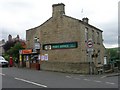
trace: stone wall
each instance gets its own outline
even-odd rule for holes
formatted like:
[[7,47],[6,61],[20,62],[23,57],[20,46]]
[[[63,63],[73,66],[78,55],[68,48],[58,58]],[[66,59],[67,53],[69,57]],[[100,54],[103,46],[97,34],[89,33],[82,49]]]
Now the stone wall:
[[[41,69],[48,70],[58,71],[69,72],[84,73],[88,73],[88,64],[82,63],[83,62],[89,62],[87,50],[87,47],[85,39],[85,28],[88,28],[88,37],[89,39],[92,38],[92,32],[94,32],[94,41],[93,45],[94,53],[97,54],[100,49],[100,55],[101,65],[103,64],[104,57],[104,53],[105,49],[103,45],[102,32],[101,30],[91,25],[87,22],[87,23],[77,19],[64,15],[64,5],[62,4],[58,4],[58,5],[54,5],[53,8],[55,8],[55,6],[57,6],[57,9],[53,9],[54,10],[53,13],[54,15],[44,23],[41,25],[32,29],[26,31],[27,45],[28,48],[33,48],[34,42],[34,37],[38,37],[41,44],[41,48],[40,53],[41,55],[48,54],[48,62],[43,62],[41,65]],[[77,48],[67,49],[63,49],[47,50],[43,50],[43,46],[46,44],[57,43],[65,43],[68,42],[76,42],[78,43],[78,47]],[[99,65],[98,64],[98,57],[97,57],[93,59],[95,66],[96,67],[101,66]],[[99,33],[99,38],[100,42],[98,45],[97,40],[97,33]],[[59,5],[62,5],[62,7],[60,6]],[[60,10],[62,13],[59,12]],[[55,14],[58,13],[60,14]],[[58,8],[58,11],[57,10]]]
[[75,62],[53,62],[47,61],[49,62],[41,62],[40,68],[41,70],[45,70],[56,71],[61,72],[74,73],[79,73],[84,74],[82,73],[86,74],[89,74],[89,63],[87,63],[83,62],[85,63],[80,62],[82,63],[78,62],[74,63]]
[[0,41],[0,55],[3,55],[4,53],[3,45],[5,44],[5,40],[4,39]]

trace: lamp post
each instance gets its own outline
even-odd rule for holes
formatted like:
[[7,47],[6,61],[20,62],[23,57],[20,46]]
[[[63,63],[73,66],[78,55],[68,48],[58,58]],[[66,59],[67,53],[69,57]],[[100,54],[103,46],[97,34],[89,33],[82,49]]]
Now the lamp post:
[[118,70],[120,70],[120,48],[118,46],[117,55],[117,60],[118,58],[117,62]]
[[37,58],[38,62],[36,62],[36,69],[39,70],[40,70],[40,63],[39,59],[40,51],[40,45],[39,38],[35,37],[34,40],[34,49],[38,56],[38,60]]
[[39,38],[35,37],[34,40],[34,49],[37,51],[41,50],[40,49],[40,45]]

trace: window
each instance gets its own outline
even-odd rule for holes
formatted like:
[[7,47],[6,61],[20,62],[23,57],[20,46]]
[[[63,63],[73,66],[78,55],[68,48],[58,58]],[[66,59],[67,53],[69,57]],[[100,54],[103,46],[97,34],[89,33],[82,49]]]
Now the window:
[[93,29],[92,31],[92,38],[94,44],[95,42],[94,31]]
[[101,58],[100,50],[98,50],[98,64],[101,64],[101,59],[100,56]]
[[97,44],[100,44],[100,36],[98,31],[97,34]]
[[88,28],[85,28],[85,41],[88,41]]

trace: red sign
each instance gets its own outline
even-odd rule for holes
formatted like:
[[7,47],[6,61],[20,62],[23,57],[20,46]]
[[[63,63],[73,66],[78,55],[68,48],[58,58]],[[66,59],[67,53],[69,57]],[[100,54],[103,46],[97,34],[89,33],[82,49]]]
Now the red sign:
[[27,49],[29,50],[22,50],[22,54],[31,54],[32,53],[32,49]]
[[88,48],[92,48],[93,47],[93,43],[92,40],[88,40],[87,44]]

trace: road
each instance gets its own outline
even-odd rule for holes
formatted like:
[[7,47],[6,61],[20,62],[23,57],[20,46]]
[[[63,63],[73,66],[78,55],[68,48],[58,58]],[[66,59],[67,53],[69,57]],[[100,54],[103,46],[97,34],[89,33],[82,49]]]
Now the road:
[[105,75],[85,75],[75,74],[61,73],[57,72],[43,71],[32,70],[23,68],[8,67],[10,68],[3,68],[1,74],[0,72],[0,76],[2,76],[2,88],[118,88],[118,76],[109,77],[105,77]]

